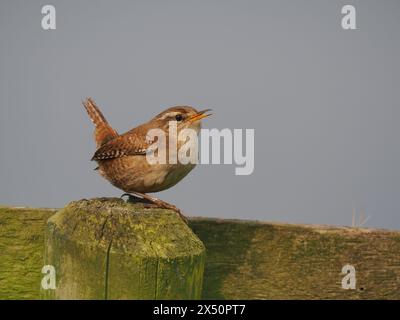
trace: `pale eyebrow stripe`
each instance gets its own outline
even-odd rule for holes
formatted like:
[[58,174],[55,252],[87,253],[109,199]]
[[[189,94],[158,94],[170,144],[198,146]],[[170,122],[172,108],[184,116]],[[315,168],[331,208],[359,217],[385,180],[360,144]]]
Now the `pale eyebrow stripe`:
[[176,115],[180,114],[180,112],[169,112],[165,114],[159,119],[163,120],[169,117],[172,117]]

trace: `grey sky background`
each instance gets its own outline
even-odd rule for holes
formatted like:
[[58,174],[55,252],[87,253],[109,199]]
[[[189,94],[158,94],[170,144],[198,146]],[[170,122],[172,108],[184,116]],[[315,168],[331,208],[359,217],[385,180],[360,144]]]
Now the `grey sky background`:
[[[92,95],[111,124],[121,133],[147,120],[165,108],[173,105],[187,104],[202,108],[213,108],[215,115],[204,122],[206,128],[255,128],[255,172],[250,176],[234,176],[234,165],[200,165],[175,188],[156,194],[162,199],[174,203],[188,215],[303,223],[351,225],[353,207],[364,209],[369,219],[365,226],[400,229],[400,150],[399,146],[400,56],[400,1],[321,1],[265,1],[19,1],[3,0],[0,7],[0,204],[38,207],[61,207],[73,200],[98,196],[118,196],[123,194],[94,172],[95,163],[89,161],[95,149],[92,133],[93,127],[81,105],[81,99]],[[43,31],[41,27],[41,6],[52,3],[57,9],[57,31]],[[341,6],[353,4],[357,11],[357,30],[347,32],[341,28]]]

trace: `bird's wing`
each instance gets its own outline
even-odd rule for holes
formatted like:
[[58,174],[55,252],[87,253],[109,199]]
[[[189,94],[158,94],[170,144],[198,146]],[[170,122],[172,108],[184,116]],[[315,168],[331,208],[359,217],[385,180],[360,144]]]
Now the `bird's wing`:
[[109,159],[118,158],[130,155],[145,155],[150,143],[146,141],[145,137],[137,133],[133,132],[134,133],[129,132],[125,134],[117,137],[98,148],[93,157],[92,160],[105,160]]
[[105,144],[109,141],[119,136],[117,132],[110,126],[98,107],[95,103],[92,98],[88,98],[82,102],[88,114],[95,126],[94,137],[98,148],[99,147]]

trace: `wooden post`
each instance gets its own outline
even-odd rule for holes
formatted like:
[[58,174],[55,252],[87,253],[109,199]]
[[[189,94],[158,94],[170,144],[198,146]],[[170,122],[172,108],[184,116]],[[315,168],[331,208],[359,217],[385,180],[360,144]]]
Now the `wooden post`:
[[56,273],[56,290],[42,290],[42,298],[47,299],[201,299],[203,275],[205,260],[205,246],[175,212],[161,209],[146,209],[140,204],[132,204],[116,198],[102,198],[73,202],[50,218],[47,223],[45,257],[45,265],[54,266]]

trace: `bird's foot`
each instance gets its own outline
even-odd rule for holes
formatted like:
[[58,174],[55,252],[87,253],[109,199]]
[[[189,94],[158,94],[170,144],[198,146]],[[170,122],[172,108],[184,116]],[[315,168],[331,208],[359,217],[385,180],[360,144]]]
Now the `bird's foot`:
[[128,198],[127,202],[142,203],[143,203],[145,207],[150,208],[160,208],[172,210],[176,212],[187,225],[188,221],[186,217],[182,214],[181,210],[174,205],[168,203],[164,201],[149,195],[136,192],[132,194],[125,193],[120,197],[128,196]]

